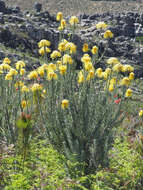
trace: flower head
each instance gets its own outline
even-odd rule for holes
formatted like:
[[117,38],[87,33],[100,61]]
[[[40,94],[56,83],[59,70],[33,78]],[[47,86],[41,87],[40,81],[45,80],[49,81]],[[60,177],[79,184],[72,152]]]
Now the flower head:
[[107,24],[104,22],[99,22],[96,24],[96,28],[99,29],[106,29],[107,28]]
[[58,12],[56,16],[56,20],[59,21],[61,21],[63,18],[63,13],[62,12]]
[[140,110],[139,112],[139,116],[142,117],[143,115],[143,110]]
[[105,31],[104,36],[105,39],[112,38],[114,37],[114,35],[110,30],[106,30],[108,31]]
[[70,25],[74,25],[79,23],[79,21],[77,17],[76,16],[72,16],[69,21]]
[[6,57],[3,59],[3,63],[6,64],[10,64],[11,62],[11,60],[7,57]]
[[132,90],[131,89],[127,89],[126,94],[125,92],[125,97],[131,97],[132,95]]
[[98,47],[97,46],[93,46],[91,51],[93,55],[94,54],[97,54],[98,50]]
[[83,46],[82,51],[84,52],[88,52],[89,48],[87,43],[84,43]]
[[61,106],[63,110],[64,109],[68,108],[69,104],[69,101],[66,99],[62,100]]
[[51,42],[45,39],[42,39],[38,44],[38,46],[39,48],[46,47],[51,45]]

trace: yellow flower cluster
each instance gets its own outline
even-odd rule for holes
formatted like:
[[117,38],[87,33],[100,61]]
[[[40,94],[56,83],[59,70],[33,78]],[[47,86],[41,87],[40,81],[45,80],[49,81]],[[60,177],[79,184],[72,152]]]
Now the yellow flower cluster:
[[79,23],[79,21],[77,17],[76,16],[72,16],[69,20],[70,25],[74,26],[73,25],[75,26],[75,25]]
[[106,29],[108,25],[104,22],[99,22],[96,24],[96,28],[99,29]]
[[51,42],[45,39],[43,39],[38,43],[38,47],[41,48],[39,50],[39,54],[43,56],[46,52],[47,54],[51,52],[51,51],[49,47],[51,44]]
[[142,117],[143,115],[143,110],[140,110],[139,112],[139,116]]
[[64,109],[68,108],[69,104],[69,101],[66,99],[62,100],[61,106],[63,110]]

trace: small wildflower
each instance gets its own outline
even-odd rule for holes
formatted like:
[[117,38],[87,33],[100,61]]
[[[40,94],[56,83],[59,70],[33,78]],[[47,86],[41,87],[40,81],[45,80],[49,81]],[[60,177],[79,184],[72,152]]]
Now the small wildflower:
[[59,21],[61,21],[63,18],[63,13],[62,12],[58,12],[56,16],[56,20]]
[[46,47],[51,45],[51,42],[45,39],[42,39],[38,44],[38,46],[39,48]]
[[69,101],[66,99],[62,100],[61,106],[63,110],[64,109],[68,108],[69,104]]
[[41,47],[39,50],[39,54],[43,56],[46,52],[47,54],[51,52],[51,50],[47,47]]
[[21,92],[25,93],[23,92],[29,92],[29,88],[25,85],[23,85],[21,89]]
[[129,75],[129,80],[133,80],[134,78],[134,73],[132,71]]
[[143,115],[143,110],[140,110],[139,112],[139,116],[142,117]]
[[131,89],[127,89],[126,94],[125,92],[125,97],[131,97],[132,95],[132,90]]
[[40,84],[36,83],[35,82],[31,88],[32,92],[38,91],[42,90],[42,86]]
[[112,65],[119,64],[120,63],[118,59],[114,57],[112,57],[107,60],[107,64]]
[[80,71],[78,74],[78,82],[79,84],[83,82],[84,82],[84,76],[83,71]]
[[107,28],[107,24],[104,22],[99,22],[96,24],[96,28],[99,29],[106,29]]
[[27,106],[27,102],[24,100],[22,100],[21,105],[23,109]]
[[129,86],[130,82],[129,78],[128,77],[124,77],[121,81],[121,85],[125,86]]
[[79,22],[78,18],[76,16],[72,16],[69,21],[70,25],[73,25],[71,26],[78,24]]
[[55,58],[61,57],[61,53],[59,51],[55,50],[51,53],[50,57],[53,59],[57,59]]
[[113,38],[114,34],[109,30],[107,30],[106,32],[105,30],[104,37],[105,39],[112,38]]
[[88,52],[89,50],[88,44],[86,43],[84,43],[83,46],[82,51],[84,52]]
[[65,65],[60,65],[59,68],[61,76],[62,75],[66,74],[67,68],[67,66]]
[[91,51],[93,55],[94,54],[97,54],[98,50],[98,47],[97,46],[93,46]]
[[11,62],[11,60],[7,57],[5,57],[3,61],[3,64],[10,64]]

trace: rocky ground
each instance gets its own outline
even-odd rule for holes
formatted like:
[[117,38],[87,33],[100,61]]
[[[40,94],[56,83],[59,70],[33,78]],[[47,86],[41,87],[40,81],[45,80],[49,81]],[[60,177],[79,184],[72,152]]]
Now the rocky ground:
[[[73,37],[73,42],[77,45],[79,52],[76,58],[80,65],[80,58],[82,55],[81,48],[84,42],[88,42],[91,46],[95,44],[99,46],[100,54],[104,52],[105,48],[108,47],[104,55],[104,60],[100,61],[100,66],[104,63],[108,57],[118,57],[123,64],[130,64],[136,67],[135,72],[136,77],[143,77],[143,13],[138,13],[134,11],[127,11],[129,12],[117,13],[112,13],[108,12],[100,14],[101,13],[89,14],[78,14],[80,22],[74,38]],[[43,11],[37,12],[37,10],[29,11],[23,11],[17,6],[13,8],[5,5],[4,1],[0,0],[0,60],[7,56],[15,61],[20,59],[24,59],[28,64],[27,64],[30,70],[31,65],[35,67],[39,64],[38,57],[39,59],[37,44],[41,39],[47,39],[51,41],[53,50],[56,49],[59,37],[59,31],[57,30],[58,24],[54,16],[47,11]],[[97,34],[96,24],[100,21],[105,21],[109,25],[108,28],[114,33],[114,37],[111,41],[105,40],[98,41]]]

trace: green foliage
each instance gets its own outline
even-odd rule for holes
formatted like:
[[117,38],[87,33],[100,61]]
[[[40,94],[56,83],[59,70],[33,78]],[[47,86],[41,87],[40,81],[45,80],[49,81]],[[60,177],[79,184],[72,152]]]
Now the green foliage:
[[111,190],[131,190],[142,189],[143,181],[142,182],[143,174],[143,161],[141,155],[135,150],[133,148],[130,143],[126,140],[116,139],[113,149],[110,152],[110,167],[106,169],[98,171],[96,175],[92,175],[93,182],[95,179],[95,184],[93,185],[93,189],[97,189],[100,190],[104,189]]
[[2,187],[7,190],[24,190],[35,189],[56,190],[60,188],[64,190],[73,189],[75,188],[81,190],[88,190],[81,184],[80,179],[83,183],[84,179],[80,178],[78,178],[78,174],[74,173],[77,177],[72,179],[68,177],[67,178],[67,173],[65,165],[65,158],[61,155],[56,152],[51,146],[44,141],[39,140],[39,143],[37,143],[37,139],[33,142],[32,142],[30,151],[31,153],[27,159],[24,163],[24,171],[23,168],[23,164],[21,156],[16,156],[11,154],[9,155],[7,154],[3,155],[1,162],[0,169],[0,173],[2,177],[0,183],[0,188],[3,188]]

